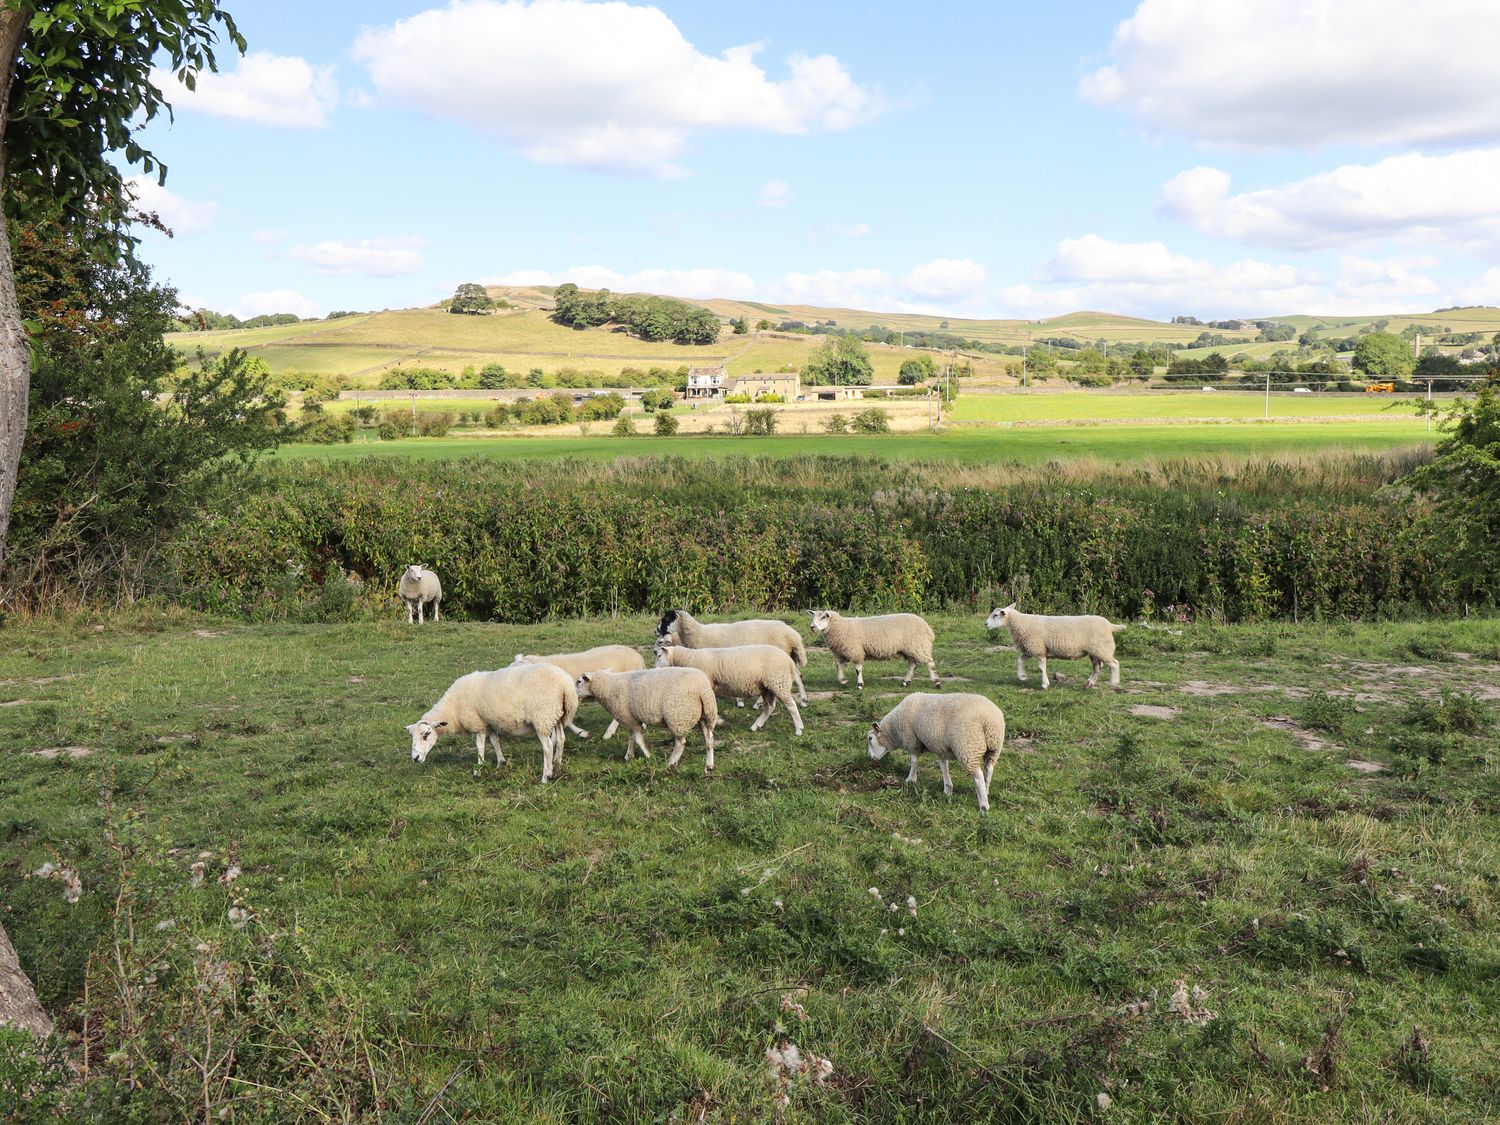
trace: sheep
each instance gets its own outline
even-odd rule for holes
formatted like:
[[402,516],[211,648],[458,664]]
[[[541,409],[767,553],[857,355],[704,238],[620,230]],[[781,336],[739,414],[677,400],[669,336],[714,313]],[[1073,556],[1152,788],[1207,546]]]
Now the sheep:
[[[598,670],[621,671],[641,670],[645,667],[645,660],[636,649],[623,645],[606,645],[575,653],[544,655],[516,654],[513,665],[546,663],[559,667],[573,679],[586,672]],[[570,721],[567,728],[584,739],[589,738],[588,732]],[[611,739],[618,728],[618,722],[611,721],[603,736],[605,740]]]
[[1002,710],[984,695],[961,693],[951,694],[911,693],[869,729],[867,741],[869,757],[878,761],[890,750],[904,749],[910,753],[910,769],[905,783],[916,783],[918,754],[924,750],[936,755],[942,775],[945,798],[953,796],[949,762],[956,761],[973,778],[980,812],[989,812],[988,793],[995,762],[1003,747],[1006,726]]
[[632,760],[636,744],[644,757],[650,757],[642,729],[648,724],[664,726],[674,737],[673,751],[667,762],[668,767],[676,767],[684,752],[687,734],[696,724],[702,732],[706,750],[705,774],[711,773],[715,765],[713,732],[718,719],[716,702],[711,681],[703,672],[693,668],[667,668],[625,672],[596,671],[582,674],[574,685],[580,699],[596,698],[614,718],[632,732],[624,759]]
[[656,632],[657,639],[688,648],[735,647],[756,644],[770,645],[784,651],[794,660],[795,683],[801,703],[806,706],[808,699],[799,671],[806,666],[807,656],[804,642],[799,632],[786,622],[774,619],[758,619],[712,624],[698,622],[684,609],[669,609],[660,617]]
[[718,696],[757,697],[757,704],[762,710],[749,729],[758,731],[772,715],[778,702],[786,708],[798,737],[803,733],[803,723],[792,691],[796,682],[796,667],[793,658],[776,646],[762,645],[693,649],[658,640],[655,649],[656,668],[679,667],[696,668],[708,675]]
[[535,735],[541,743],[543,754],[542,784],[552,781],[561,765],[565,746],[565,727],[570,724],[580,702],[572,678],[560,669],[544,664],[475,672],[458,678],[418,721],[405,727],[412,736],[411,759],[422,764],[439,737],[449,732],[474,734],[479,764],[483,763],[486,738],[494,750],[497,767],[505,761],[498,736]]
[[863,664],[868,659],[905,658],[909,665],[901,686],[908,687],[919,663],[926,663],[933,685],[941,685],[933,658],[934,631],[919,615],[905,613],[862,618],[846,617],[830,610],[811,610],[811,627],[815,633],[824,633],[835,659],[839,685],[847,685],[844,670],[846,663],[855,667],[858,689],[863,689]]
[[1037,659],[1043,690],[1049,687],[1047,657],[1074,659],[1088,656],[1092,664],[1092,673],[1085,686],[1095,688],[1102,665],[1108,664],[1111,670],[1110,684],[1117,687],[1120,683],[1119,661],[1115,659],[1115,634],[1127,628],[1124,624],[1113,624],[1103,617],[1094,615],[1051,616],[1020,613],[1012,603],[1006,607],[993,609],[986,620],[986,629],[1006,628],[1017,650],[1017,677],[1022,683],[1027,680],[1024,663],[1027,656]]
[[413,564],[406,567],[398,583],[398,594],[406,605],[409,624],[413,623],[415,612],[415,623],[423,623],[425,619],[424,612],[427,602],[433,605],[434,622],[440,621],[440,605],[442,598],[442,588],[439,578],[431,569],[418,564]]

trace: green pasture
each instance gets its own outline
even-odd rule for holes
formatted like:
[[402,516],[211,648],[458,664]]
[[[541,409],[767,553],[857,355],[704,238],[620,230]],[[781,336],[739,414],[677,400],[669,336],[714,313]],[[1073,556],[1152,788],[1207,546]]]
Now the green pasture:
[[1422,422],[1407,419],[1336,423],[1196,424],[952,429],[934,434],[916,433],[861,435],[786,434],[769,437],[683,435],[622,437],[596,433],[411,439],[389,442],[358,440],[349,444],[284,446],[277,456],[337,460],[377,455],[431,460],[470,456],[513,459],[579,457],[602,459],[635,456],[713,457],[735,455],[789,457],[813,454],[874,456],[892,459],[978,463],[1005,460],[1033,463],[1087,457],[1116,461],[1201,455],[1308,452],[1332,449],[1379,450],[1418,445],[1430,440]]
[[[868,665],[863,694],[838,686],[829,654],[811,649],[803,737],[779,714],[751,733],[752,711],[723,701],[716,772],[704,777],[700,735],[674,770],[655,730],[651,758],[626,763],[597,703],[583,703],[556,783],[542,787],[535,739],[506,740],[506,765],[475,764],[472,739],[446,738],[423,766],[411,761],[406,730],[457,675],[531,653],[650,642],[654,617],[406,627],[393,603],[379,622],[244,625],[147,613],[7,622],[0,660],[0,895],[19,958],[88,1067],[0,1074],[15,1121],[800,1122],[1480,1122],[1500,1116],[1500,786],[1495,750],[1500,621],[1224,626],[1166,620],[1121,634],[1122,690],[1085,690],[1086,663],[1053,660],[1051,690],[1016,682],[1013,657],[973,614],[933,616],[944,692],[976,691],[1000,703],[1009,729],[985,816],[961,770],[946,800],[930,756],[906,786],[907,758],[868,759],[866,729],[904,694],[893,663]],[[69,903],[43,864],[77,871],[83,897]]]
[[[1091,391],[961,394],[955,402],[952,417],[955,422],[1005,422],[1173,419],[1177,418],[1250,420],[1263,419],[1267,408],[1266,397],[1253,389],[1204,391],[1196,388],[1189,390],[1146,390],[1127,393]],[[1309,394],[1277,393],[1270,396],[1270,418],[1366,415],[1399,424],[1416,418],[1409,403],[1420,396],[1399,396],[1380,394],[1317,392]]]

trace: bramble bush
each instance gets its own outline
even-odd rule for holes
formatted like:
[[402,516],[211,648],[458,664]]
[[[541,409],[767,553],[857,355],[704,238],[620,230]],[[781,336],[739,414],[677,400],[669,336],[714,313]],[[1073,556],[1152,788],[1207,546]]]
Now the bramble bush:
[[346,464],[291,462],[265,467],[232,504],[210,505],[169,546],[170,593],[201,609],[246,614],[294,564],[315,590],[330,576],[348,574],[374,591],[387,589],[408,558],[420,554],[444,576],[445,614],[517,622],[683,605],[699,613],[799,609],[819,604],[860,609],[987,608],[990,599],[1018,595],[1036,612],[1099,612],[1130,619],[1169,605],[1198,617],[1240,622],[1273,618],[1366,619],[1493,605],[1500,588],[1495,558],[1486,571],[1453,559],[1453,520],[1436,502],[1397,488],[1370,488],[1371,476],[1394,480],[1404,467],[1395,459],[1366,458],[1341,481],[1320,484],[1288,466],[1236,484],[1184,466],[1166,481],[1104,476],[1063,481],[1018,470],[993,487],[949,487],[936,469],[857,458],[735,458],[705,463],[669,457],[604,464],[581,460],[541,464],[463,461],[415,464],[382,459]]

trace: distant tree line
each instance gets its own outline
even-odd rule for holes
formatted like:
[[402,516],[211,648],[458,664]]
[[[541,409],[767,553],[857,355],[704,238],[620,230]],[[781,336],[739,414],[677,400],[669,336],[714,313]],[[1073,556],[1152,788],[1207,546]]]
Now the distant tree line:
[[612,323],[620,325],[630,334],[647,341],[669,341],[685,345],[707,345],[717,341],[721,327],[719,318],[707,309],[671,298],[648,295],[615,296],[607,289],[588,291],[568,283],[558,287],[554,293],[555,309],[552,317],[557,323],[576,328],[597,327]]
[[508,369],[501,364],[492,362],[477,368],[468,365],[459,373],[428,367],[396,367],[384,372],[377,386],[385,390],[487,389],[622,388],[641,386],[663,387],[685,390],[688,368],[684,365],[673,368],[658,366],[643,368],[628,366],[615,373],[566,367],[550,372],[534,367],[526,371]]

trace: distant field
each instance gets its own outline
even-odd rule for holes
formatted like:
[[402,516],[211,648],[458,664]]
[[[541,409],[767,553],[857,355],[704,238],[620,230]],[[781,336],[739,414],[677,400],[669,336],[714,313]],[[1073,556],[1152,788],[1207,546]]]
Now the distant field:
[[[1250,391],[1152,391],[1127,394],[1091,392],[969,394],[958,397],[952,418],[957,422],[1021,422],[1055,420],[1113,420],[1195,418],[1260,419],[1266,410],[1265,397]],[[1281,393],[1271,396],[1271,417],[1290,417],[1369,415],[1407,424],[1414,418],[1410,410],[1395,405],[1395,396],[1339,393],[1298,394]]]
[[391,442],[366,441],[345,445],[297,445],[285,447],[278,456],[339,460],[382,454],[431,460],[460,457],[527,458],[667,456],[700,457],[735,455],[786,457],[814,454],[874,456],[897,460],[922,460],[978,463],[1005,459],[1031,463],[1088,456],[1110,461],[1227,453],[1275,453],[1343,448],[1380,449],[1421,445],[1430,439],[1422,421],[1391,421],[1363,422],[1157,425],[1044,427],[1011,430],[961,429],[934,434],[852,435],[787,435],[765,438],[715,436],[652,437],[574,436],[414,439]]

